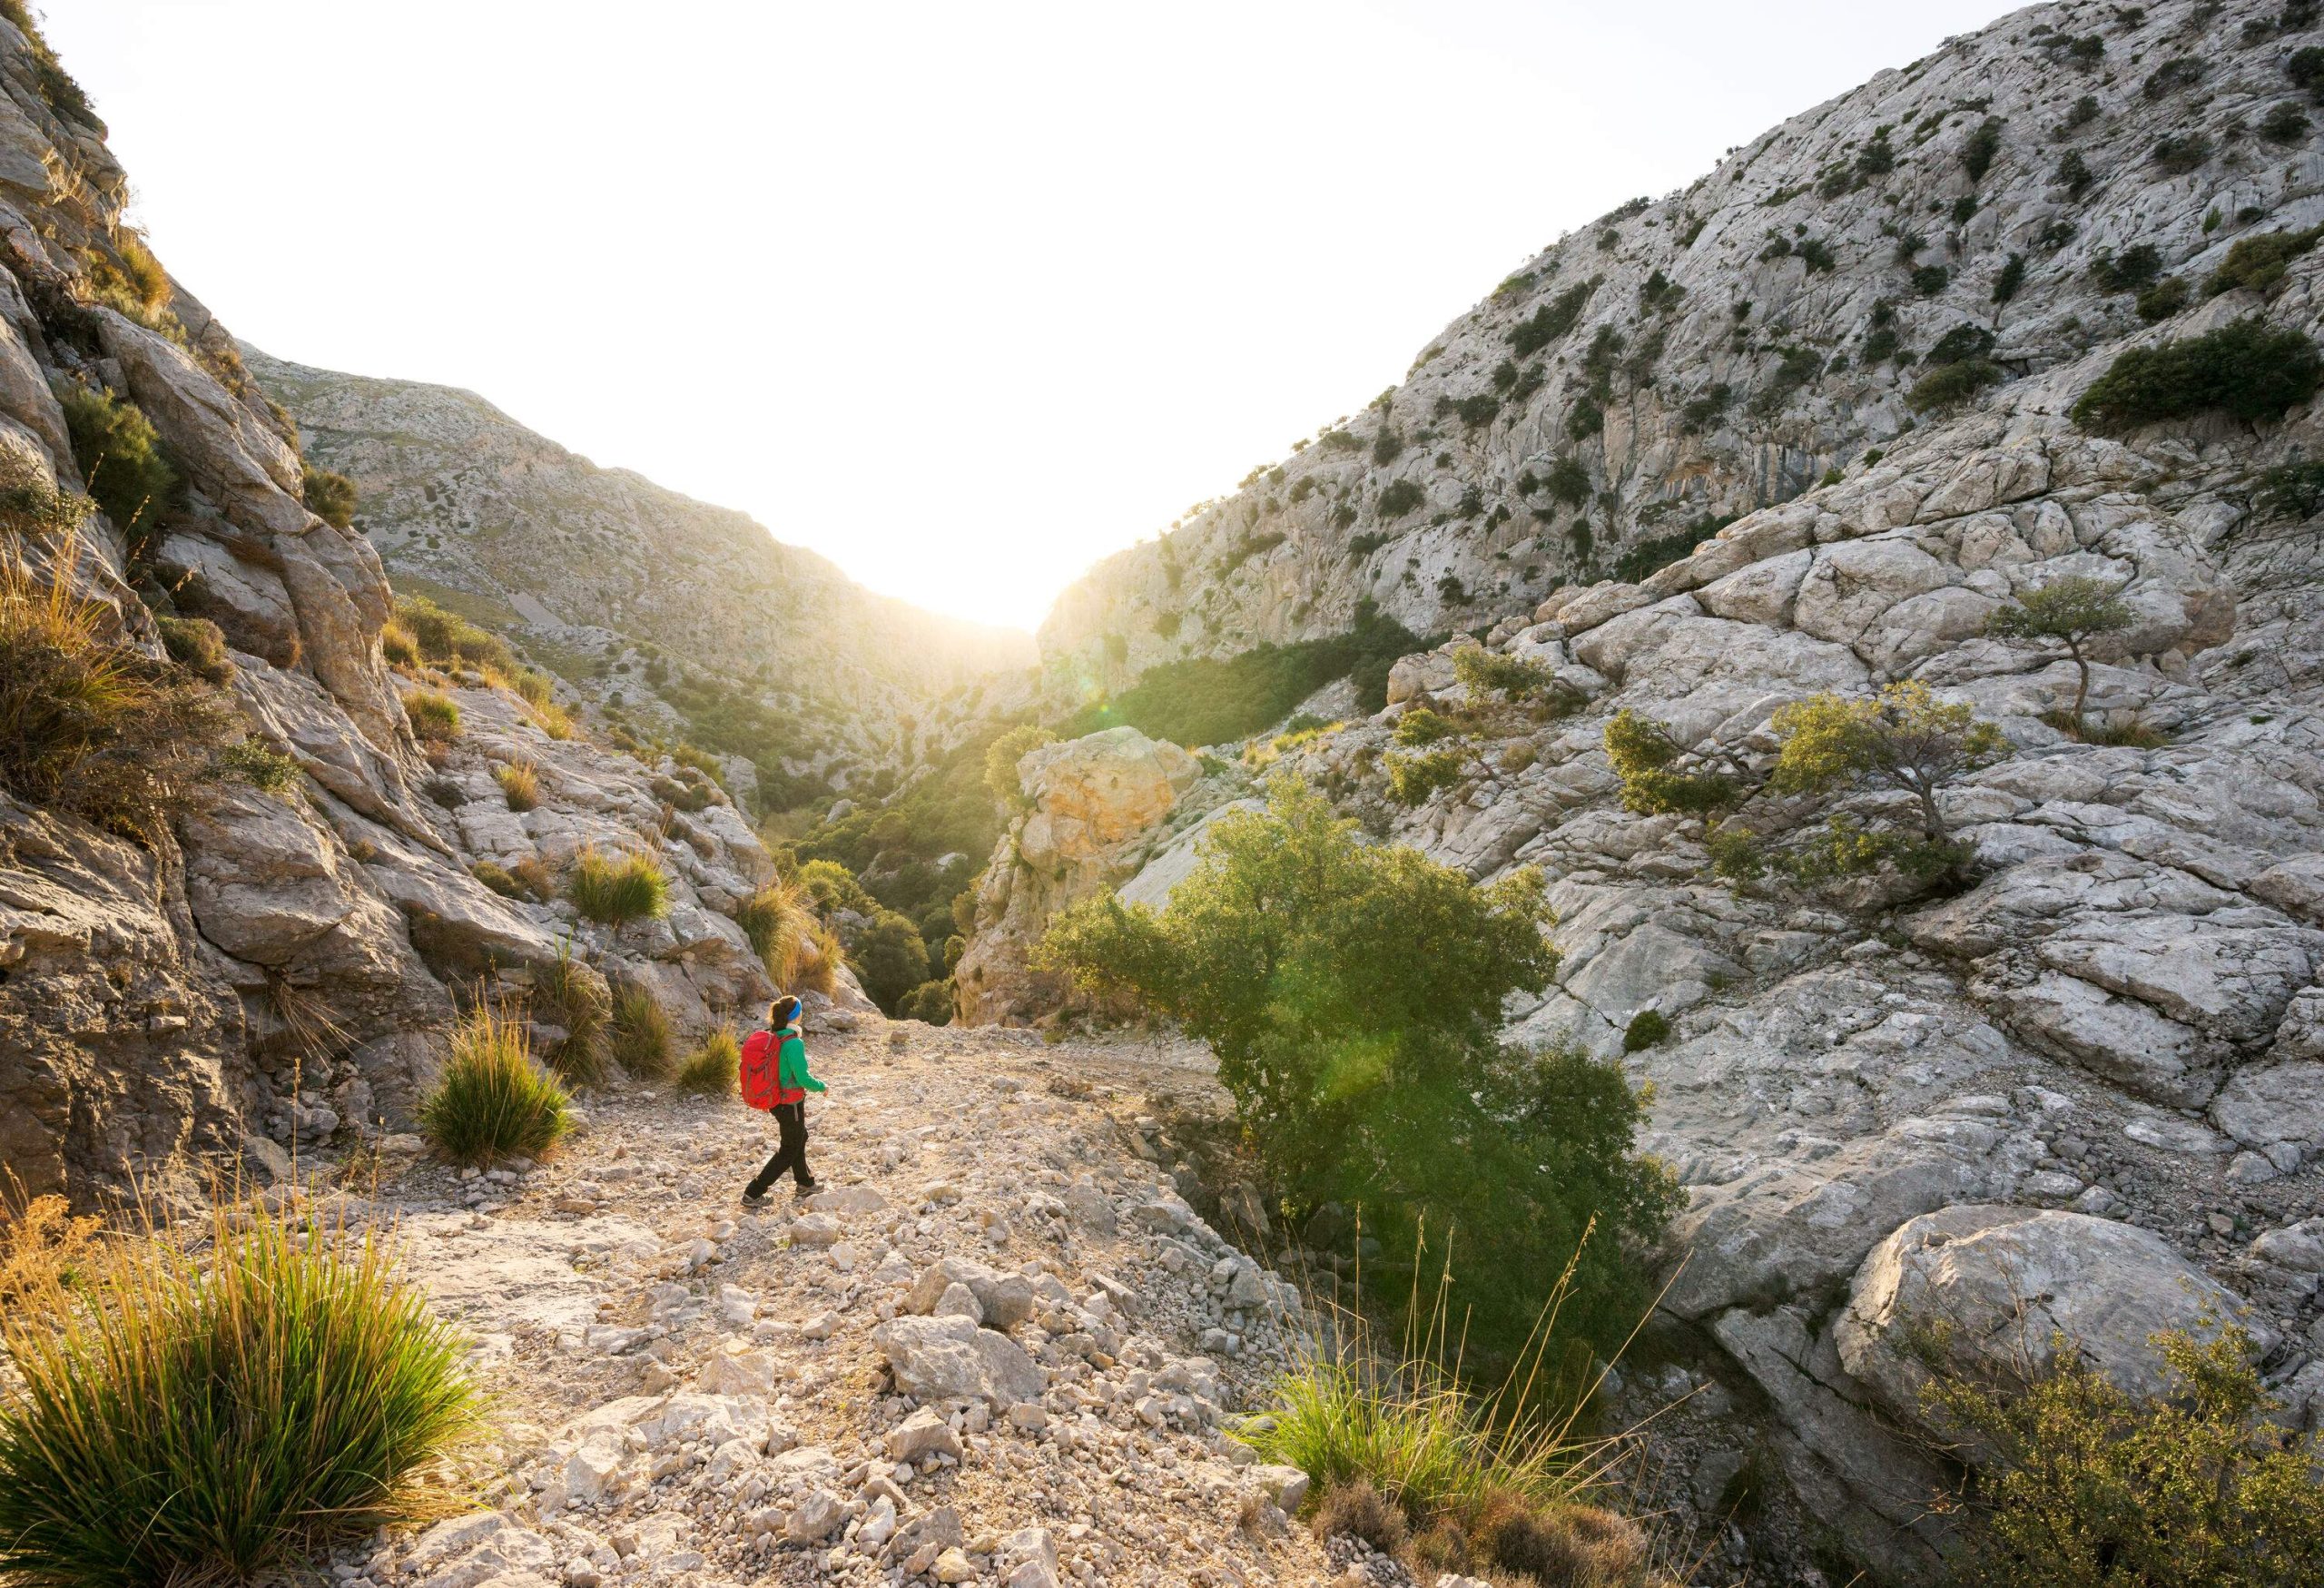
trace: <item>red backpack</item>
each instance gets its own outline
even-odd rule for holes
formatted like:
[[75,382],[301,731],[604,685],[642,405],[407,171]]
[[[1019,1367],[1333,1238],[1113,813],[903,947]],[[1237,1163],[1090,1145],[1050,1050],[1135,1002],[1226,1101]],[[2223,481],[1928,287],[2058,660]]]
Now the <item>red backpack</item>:
[[779,1074],[780,1038],[772,1031],[761,1030],[745,1038],[741,1052],[739,1086],[742,1100],[752,1109],[771,1112],[780,1100]]

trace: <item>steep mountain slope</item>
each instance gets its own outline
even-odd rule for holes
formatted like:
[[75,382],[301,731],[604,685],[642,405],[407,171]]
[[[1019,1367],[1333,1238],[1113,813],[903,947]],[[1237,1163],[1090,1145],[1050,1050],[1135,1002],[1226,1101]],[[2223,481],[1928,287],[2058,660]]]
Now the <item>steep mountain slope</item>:
[[1734,516],[1788,498],[1915,427],[1915,390],[1947,360],[1970,382],[2034,375],[2139,330],[2144,287],[2171,278],[2197,287],[2240,237],[2324,220],[2324,174],[2306,92],[2286,74],[2293,53],[2318,41],[2312,5],[2033,6],[1772,128],[1682,192],[1622,207],[1537,254],[1423,349],[1406,380],[1157,540],[1113,556],[1060,598],[1040,632],[1044,662],[1060,690],[1122,686],[1156,662],[1348,630],[1365,597],[1419,635],[1488,624],[1566,584],[1668,560]]
[[[290,1149],[405,1128],[439,1072],[458,1008],[480,998],[528,1006],[540,1051],[554,1055],[606,1017],[613,991],[647,994],[684,1035],[743,1018],[773,991],[737,912],[773,876],[773,860],[724,795],[665,760],[653,766],[570,734],[543,680],[528,699],[448,656],[389,666],[380,638],[395,597],[373,547],[309,509],[296,435],[250,380],[231,337],[121,221],[127,183],[71,82],[16,29],[0,21],[0,632],[8,736],[0,766],[0,1164],[33,1193],[62,1189],[86,1204],[148,1190],[198,1192],[210,1173],[281,1174]],[[588,920],[569,896],[577,863],[590,852],[633,856],[660,873],[663,907],[622,922]],[[98,798],[108,786],[146,790],[136,802]],[[843,975],[840,1001],[863,1006]]]
[[[1390,399],[1157,546],[1122,554],[1062,601],[1042,635],[1052,676],[1130,676],[1167,656],[1344,627],[1365,594],[1416,628],[1470,623],[1480,633],[1397,664],[1381,714],[1251,746],[1245,765],[1306,779],[1371,831],[1488,880],[1531,863],[1547,873],[1562,962],[1548,996],[1511,1014],[1513,1042],[1583,1045],[1654,1087],[1650,1139],[1689,1194],[1659,1260],[1671,1281],[1657,1327],[1670,1351],[1718,1377],[1738,1409],[1713,1456],[1771,1452],[1800,1501],[1857,1557],[1902,1580],[1944,1580],[1952,1523],[1922,1389],[1933,1369],[2005,1380],[2060,1333],[2123,1385],[2155,1386],[2154,1331],[2240,1324],[2289,1421],[2324,1424],[2324,559],[2319,557],[2324,310],[2324,174],[2309,92],[2324,70],[2315,5],[2039,6],[1786,124],[1688,192],[1585,231],[1452,329]],[[1919,842],[1920,803],[1902,785],[1817,806],[1769,782],[1795,702],[1866,702],[1900,684],[1994,733],[1928,801],[1957,868],[1917,873],[1866,859]],[[1251,789],[1215,778],[1145,831],[1116,831],[1085,885],[1157,904],[1193,863],[1206,814]],[[2073,719],[2081,675],[2063,644],[2011,634],[2002,614],[2072,577],[2093,580],[2124,608],[2093,643],[2087,720]],[[988,894],[1011,900],[1043,872],[1055,811],[1029,775],[1033,806],[996,849]],[[1626,792],[1606,735],[1623,712],[1687,784],[1663,803]],[[1814,834],[1823,871],[1720,877],[1738,837]],[[991,910],[967,956],[1005,991],[1039,923]],[[1595,275],[1569,330],[1527,356],[1509,337]],[[1714,514],[1594,585],[1585,564]],[[1474,426],[1436,405],[1487,394],[1504,358],[1516,383]],[[1604,330],[1623,339],[1595,398],[1589,350]],[[1776,347],[1807,349],[1821,372],[1776,380]],[[1733,400],[1690,429],[1684,405],[1724,381]],[[1427,506],[1384,518],[1380,498],[1406,480]],[[1552,507],[1561,462],[1582,501]],[[1383,428],[1405,449],[1372,462]]]
[[517,643],[585,694],[654,731],[682,733],[717,751],[763,764],[778,804],[822,783],[846,789],[877,770],[901,771],[942,738],[937,703],[1032,666],[1035,651],[1028,636],[940,616],[862,588],[821,556],[781,543],[745,515],[696,502],[625,470],[601,469],[519,425],[472,393],[422,383],[352,376],[290,363],[242,348],[252,374],[295,417],[310,456],[359,484],[358,528],[378,550],[398,587],[428,594]]

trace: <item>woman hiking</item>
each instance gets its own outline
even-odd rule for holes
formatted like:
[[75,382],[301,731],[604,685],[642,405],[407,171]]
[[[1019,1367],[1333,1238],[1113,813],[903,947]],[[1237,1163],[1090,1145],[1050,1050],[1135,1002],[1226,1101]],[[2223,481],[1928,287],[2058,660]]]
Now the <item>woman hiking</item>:
[[805,1097],[808,1092],[826,1092],[826,1086],[810,1073],[799,1026],[803,1005],[797,997],[784,996],[769,1004],[766,1029],[752,1033],[742,1047],[739,1086],[745,1104],[774,1114],[781,1143],[741,1195],[745,1208],[763,1204],[768,1188],[786,1169],[793,1174],[797,1196],[805,1197],[819,1189],[806,1164]]

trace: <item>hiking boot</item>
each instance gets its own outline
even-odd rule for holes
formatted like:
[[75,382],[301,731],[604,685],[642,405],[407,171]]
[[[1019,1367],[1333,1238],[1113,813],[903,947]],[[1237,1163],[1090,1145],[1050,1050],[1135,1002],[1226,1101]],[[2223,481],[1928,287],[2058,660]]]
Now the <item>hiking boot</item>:
[[764,1206],[767,1199],[764,1192],[753,1189],[745,1189],[742,1193],[740,1198],[741,1205],[747,1210],[757,1210]]
[[812,1196],[823,1189],[819,1182],[811,1180],[795,1188],[794,1196],[801,1200]]

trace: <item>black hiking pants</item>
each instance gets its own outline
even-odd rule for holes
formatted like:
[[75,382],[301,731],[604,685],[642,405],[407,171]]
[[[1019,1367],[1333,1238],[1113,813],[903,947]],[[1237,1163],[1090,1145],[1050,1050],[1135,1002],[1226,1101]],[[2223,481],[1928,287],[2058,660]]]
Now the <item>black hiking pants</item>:
[[761,1196],[787,1169],[802,1189],[814,1183],[806,1163],[807,1133],[804,1119],[804,1101],[778,1104],[772,1110],[779,1130],[778,1150],[768,1159],[748,1187],[749,1195]]

